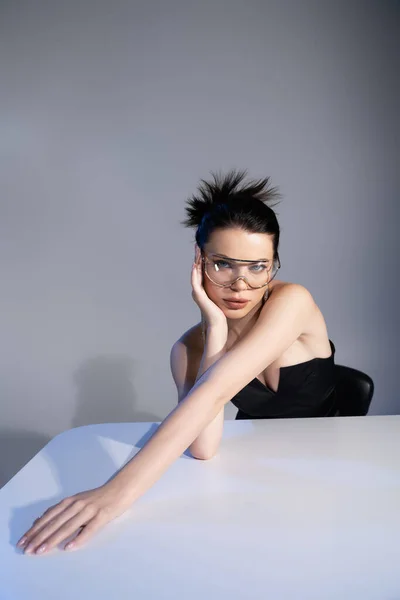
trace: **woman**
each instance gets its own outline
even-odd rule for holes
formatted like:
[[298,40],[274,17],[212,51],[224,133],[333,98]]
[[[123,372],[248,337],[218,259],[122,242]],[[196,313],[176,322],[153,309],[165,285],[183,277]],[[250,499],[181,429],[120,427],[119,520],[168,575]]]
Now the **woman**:
[[188,200],[186,226],[197,227],[195,257],[191,277],[193,298],[201,310],[202,320],[179,338],[170,350],[171,371],[178,390],[178,404],[139,452],[109,481],[97,488],[76,494],[49,508],[22,537],[18,544],[27,553],[45,553],[78,531],[64,549],[80,548],[94,532],[121,514],[159,478],[172,462],[189,447],[193,457],[207,460],[216,454],[222,434],[224,405],[231,400],[239,409],[238,418],[306,417],[335,414],[334,365],[334,346],[329,340],[324,319],[308,290],[301,285],[276,280],[275,275],[279,267],[279,227],[274,210],[266,204],[278,196],[276,189],[268,187],[269,179],[244,183],[246,172],[231,172],[226,177],[214,176],[214,180],[200,184],[199,194]]

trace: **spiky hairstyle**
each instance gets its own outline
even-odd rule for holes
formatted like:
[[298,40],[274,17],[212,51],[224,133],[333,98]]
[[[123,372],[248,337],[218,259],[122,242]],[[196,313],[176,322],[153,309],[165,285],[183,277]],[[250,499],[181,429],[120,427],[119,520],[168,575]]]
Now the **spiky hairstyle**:
[[274,211],[269,204],[281,197],[276,187],[270,187],[270,177],[262,179],[245,181],[247,174],[247,170],[231,170],[226,175],[212,173],[212,181],[202,179],[198,187],[198,191],[188,199],[186,208],[187,218],[181,223],[187,227],[196,228],[196,242],[202,249],[214,229],[237,227],[252,233],[266,233],[273,236],[274,258],[277,257],[279,242],[280,228]]

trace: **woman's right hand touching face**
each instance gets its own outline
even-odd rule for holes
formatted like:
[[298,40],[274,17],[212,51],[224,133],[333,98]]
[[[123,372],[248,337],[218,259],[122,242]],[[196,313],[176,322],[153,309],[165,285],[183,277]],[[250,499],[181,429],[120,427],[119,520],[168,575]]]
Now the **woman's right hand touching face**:
[[222,310],[211,300],[204,289],[201,254],[199,247],[195,243],[195,261],[192,266],[191,280],[192,286],[192,297],[200,309],[205,320],[207,326],[218,327],[227,327],[227,322],[226,317]]

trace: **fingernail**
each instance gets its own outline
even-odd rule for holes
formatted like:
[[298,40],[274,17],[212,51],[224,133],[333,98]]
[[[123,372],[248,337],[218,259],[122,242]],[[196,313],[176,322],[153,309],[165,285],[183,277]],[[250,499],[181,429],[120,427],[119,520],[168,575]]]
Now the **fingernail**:
[[30,545],[28,545],[25,549],[25,553],[30,554],[33,550],[34,547]]
[[26,542],[27,538],[24,536],[18,541],[17,546],[20,547]]
[[73,548],[74,547],[74,543],[72,542],[71,542],[67,544],[64,549],[67,550],[69,550]]
[[42,544],[36,551],[37,554],[42,553],[46,550],[46,545],[44,544]]

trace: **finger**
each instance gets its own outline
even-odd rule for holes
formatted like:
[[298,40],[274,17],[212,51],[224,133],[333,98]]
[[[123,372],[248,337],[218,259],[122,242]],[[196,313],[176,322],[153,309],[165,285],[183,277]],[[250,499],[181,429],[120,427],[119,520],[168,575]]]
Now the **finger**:
[[202,287],[203,278],[203,274],[202,265],[201,258],[197,266],[197,270],[198,280],[201,287]]
[[202,283],[203,279],[203,265],[200,257],[198,268],[199,277],[200,279],[200,283]]
[[201,282],[201,276],[199,270],[199,265],[195,264],[193,264],[192,271],[192,286],[195,292],[197,293],[201,293],[202,289]]
[[64,499],[56,505],[49,507],[42,516],[37,519],[33,522],[33,526],[28,530],[25,533],[20,539],[17,544],[18,547],[26,546],[35,534],[39,531],[49,522],[56,516],[64,511],[68,506],[74,502],[74,497],[70,497]]
[[25,548],[25,552],[29,554],[29,553],[33,552],[55,532],[61,528],[65,522],[67,522],[78,513],[79,513],[86,507],[82,502],[84,501],[76,501],[69,507],[62,512],[58,514],[33,536],[29,540]]
[[26,549],[34,537],[46,527],[49,523],[66,509],[73,501],[73,499],[66,499],[54,507],[50,507],[40,518],[35,520],[33,525],[24,535],[20,540],[17,545]]
[[37,548],[36,553],[41,554],[49,551],[65,540],[73,535],[78,530],[86,525],[93,517],[95,508],[88,506],[83,510],[81,511],[66,522],[51,535]]
[[193,263],[192,268],[192,272],[191,276],[192,280],[192,285],[193,283],[197,284],[199,277],[201,268],[199,264],[197,263]]
[[65,550],[70,550],[79,548],[86,543],[88,539],[92,537],[94,533],[100,529],[105,523],[104,519],[99,515],[95,517],[85,525],[81,532],[80,532],[65,546]]

